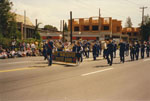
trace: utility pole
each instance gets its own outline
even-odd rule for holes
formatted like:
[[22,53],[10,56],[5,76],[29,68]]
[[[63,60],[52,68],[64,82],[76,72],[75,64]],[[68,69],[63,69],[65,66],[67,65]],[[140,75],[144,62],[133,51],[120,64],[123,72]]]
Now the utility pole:
[[99,10],[99,36],[100,34],[99,41],[102,36],[101,35],[100,29],[101,29],[100,23],[101,23],[100,19],[101,21],[101,16],[100,7]]
[[60,32],[62,32],[62,20],[60,20]]
[[65,41],[64,38],[65,40],[64,36],[65,38],[64,33],[64,19],[63,22],[63,42]]
[[144,23],[144,12],[146,8],[149,8],[147,7],[143,7],[145,6],[139,8],[142,9],[142,26]]
[[[141,34],[144,34],[143,28],[144,22],[144,12],[147,7],[143,7],[145,6],[139,8],[142,9],[142,21],[141,30]],[[144,40],[143,36],[142,39],[143,40]]]
[[24,39],[26,39],[26,11],[24,11]]
[[70,11],[70,41],[72,44],[72,11]]

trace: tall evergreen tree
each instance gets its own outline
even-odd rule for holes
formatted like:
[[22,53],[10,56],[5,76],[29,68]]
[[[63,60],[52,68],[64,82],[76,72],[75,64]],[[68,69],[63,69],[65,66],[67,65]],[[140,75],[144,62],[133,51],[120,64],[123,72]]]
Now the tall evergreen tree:
[[132,26],[133,25],[130,17],[128,17],[126,21],[125,27],[131,28]]
[[64,31],[67,32],[68,31],[68,27],[66,22],[64,25]]

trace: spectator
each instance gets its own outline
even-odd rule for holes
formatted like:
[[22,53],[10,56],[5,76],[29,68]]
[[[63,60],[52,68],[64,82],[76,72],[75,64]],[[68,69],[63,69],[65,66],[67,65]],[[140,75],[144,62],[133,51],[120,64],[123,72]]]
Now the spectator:
[[3,49],[1,45],[0,46],[0,53],[4,52],[3,51]]
[[15,50],[16,46],[16,41],[14,39],[11,44],[12,45],[11,48],[13,50]]

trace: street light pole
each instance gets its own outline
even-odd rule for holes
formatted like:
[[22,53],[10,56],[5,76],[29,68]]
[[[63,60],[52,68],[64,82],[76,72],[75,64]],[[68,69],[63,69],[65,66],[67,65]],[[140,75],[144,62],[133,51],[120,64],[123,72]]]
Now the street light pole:
[[26,39],[26,11],[24,11],[24,39]]
[[70,41],[72,44],[72,11],[70,11]]
[[65,38],[64,37],[65,37],[64,34],[64,19],[63,21],[63,43]]
[[101,26],[100,25],[101,21],[100,23],[101,18],[100,7],[99,10],[99,34],[100,36],[99,41],[102,36],[100,30],[101,30],[100,28]]
[[[149,8],[147,7],[140,7],[141,10],[142,8],[142,21],[141,30],[141,34],[144,34],[143,28],[144,22],[144,13],[145,9]],[[144,37],[142,35],[142,40],[144,40]]]

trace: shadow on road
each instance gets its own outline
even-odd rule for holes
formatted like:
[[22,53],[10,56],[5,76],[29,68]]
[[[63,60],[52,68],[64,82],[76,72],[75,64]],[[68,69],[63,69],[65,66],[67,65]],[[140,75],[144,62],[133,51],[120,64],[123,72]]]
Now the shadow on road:
[[31,68],[45,68],[49,66],[30,66],[32,67],[28,67]]
[[77,67],[79,65],[74,64],[70,64],[58,63],[52,63],[54,64],[61,65],[65,67]]
[[119,62],[117,63],[112,63],[115,64],[123,64]]
[[98,66],[93,67],[95,68],[100,68],[111,67],[108,65],[100,65]]
[[38,62],[35,64],[48,64],[48,62]]
[[104,59],[97,59],[95,60],[91,59],[93,60],[86,60],[84,61],[90,62],[103,60]]
[[128,61],[124,61],[127,62],[133,62],[130,60],[126,60]]

